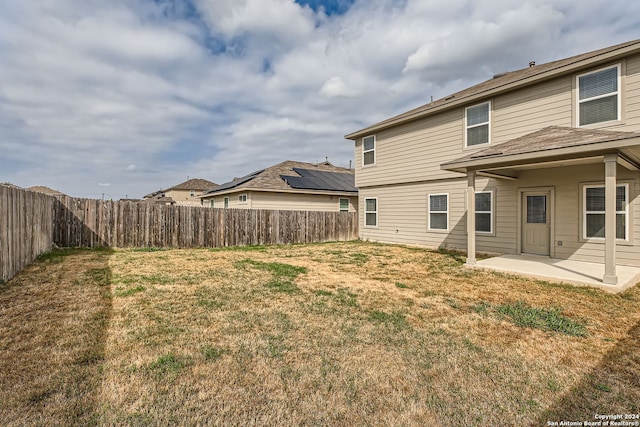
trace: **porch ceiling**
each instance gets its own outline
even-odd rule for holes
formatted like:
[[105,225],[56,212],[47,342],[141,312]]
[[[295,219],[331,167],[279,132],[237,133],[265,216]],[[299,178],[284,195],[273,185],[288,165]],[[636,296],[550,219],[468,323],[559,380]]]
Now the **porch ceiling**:
[[621,132],[552,126],[500,144],[476,151],[453,161],[442,164],[440,169],[464,173],[471,170],[500,178],[513,179],[517,178],[519,170],[559,167],[602,162],[605,154],[612,153],[619,154],[619,163],[630,170],[640,170],[640,132]]

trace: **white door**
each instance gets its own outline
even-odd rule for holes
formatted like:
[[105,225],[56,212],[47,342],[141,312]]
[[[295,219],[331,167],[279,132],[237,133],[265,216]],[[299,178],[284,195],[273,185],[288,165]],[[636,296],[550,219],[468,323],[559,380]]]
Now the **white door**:
[[523,194],[523,202],[522,249],[523,253],[539,255],[550,255],[550,212],[548,212],[549,200],[549,192],[527,192]]

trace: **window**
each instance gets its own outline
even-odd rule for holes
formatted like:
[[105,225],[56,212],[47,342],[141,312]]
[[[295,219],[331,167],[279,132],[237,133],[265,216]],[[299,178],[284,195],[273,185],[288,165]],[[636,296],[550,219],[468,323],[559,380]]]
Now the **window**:
[[246,204],[247,202],[247,196],[246,194],[242,194],[238,196],[238,200],[239,204]]
[[339,211],[342,212],[347,212],[349,211],[350,203],[348,198],[340,198],[339,201]]
[[370,136],[363,138],[363,166],[375,164],[375,136]]
[[196,195],[196,191],[194,190],[190,190],[189,195],[190,193],[190,197],[194,197]]
[[215,206],[215,201],[216,200],[212,199],[209,201],[210,205],[208,205],[212,208],[216,207]]
[[466,108],[465,112],[466,120],[466,146],[468,147],[490,143],[490,132],[489,128],[490,120],[490,103],[487,102],[482,104]]
[[[583,232],[584,238],[605,238],[605,186],[584,186],[584,194],[583,192],[584,203]],[[616,239],[627,240],[628,196],[628,185],[624,184],[616,186]]]
[[475,226],[477,232],[486,233],[493,233],[493,191],[482,191],[475,193]]
[[428,198],[429,224],[428,227],[431,230],[448,230],[448,194],[431,194]]
[[618,64],[617,66],[611,67],[586,74],[577,77],[578,95],[578,122],[580,126],[609,121],[619,120],[619,80],[620,68]]
[[366,198],[365,201],[365,226],[377,226],[377,198]]
[[229,197],[224,197],[224,208],[229,208]]

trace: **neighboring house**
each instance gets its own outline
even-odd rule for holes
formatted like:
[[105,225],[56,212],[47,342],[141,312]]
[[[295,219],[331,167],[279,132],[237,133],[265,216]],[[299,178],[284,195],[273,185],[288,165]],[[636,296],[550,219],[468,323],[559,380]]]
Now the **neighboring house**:
[[200,206],[200,200],[198,196],[204,191],[212,188],[218,185],[213,182],[202,179],[191,179],[172,187],[145,195],[141,202],[146,203],[156,203],[170,205]]
[[60,196],[64,196],[66,195],[58,191],[45,186],[33,186],[31,187],[25,188],[25,190],[32,191],[40,193],[58,197]]
[[316,164],[292,161],[286,161],[223,184],[204,193],[201,197],[203,206],[221,208],[327,211],[357,211],[358,191],[354,184],[354,170],[334,166],[328,162]]
[[605,267],[604,283],[616,284],[616,265],[640,266],[640,105],[640,40],[552,62],[498,75],[487,81],[345,136],[355,142],[356,184],[360,192],[360,238],[468,251],[468,264],[475,265],[475,253],[534,254],[556,258],[602,263]]

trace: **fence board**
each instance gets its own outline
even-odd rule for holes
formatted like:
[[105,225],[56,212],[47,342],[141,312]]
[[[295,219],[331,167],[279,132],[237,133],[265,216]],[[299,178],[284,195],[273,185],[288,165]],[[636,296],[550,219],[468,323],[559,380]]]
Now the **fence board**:
[[54,198],[48,195],[0,185],[0,282],[6,282],[39,256],[50,249],[54,238],[53,234],[54,226]]
[[168,206],[139,203],[76,199],[62,196],[57,203],[54,221],[54,241],[58,246],[159,247],[210,247],[304,243],[354,239],[358,237],[357,214],[353,212],[321,212],[227,209],[181,206]]

